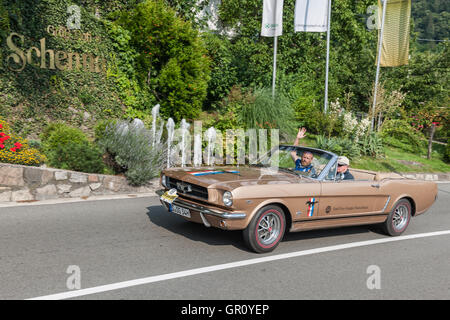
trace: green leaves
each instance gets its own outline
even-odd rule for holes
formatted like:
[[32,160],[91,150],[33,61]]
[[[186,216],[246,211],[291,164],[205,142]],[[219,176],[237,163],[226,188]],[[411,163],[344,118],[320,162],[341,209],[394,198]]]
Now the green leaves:
[[133,11],[123,12],[116,23],[121,27],[129,32],[130,36],[129,47],[137,53],[135,61],[127,62],[133,66],[137,80],[141,88],[148,91],[161,106],[161,114],[166,117],[173,117],[177,122],[183,118],[193,119],[200,113],[203,102],[206,97],[207,83],[209,79],[209,61],[204,43],[197,31],[193,29],[190,23],[177,16],[174,10],[167,6],[162,0],[156,1],[145,1],[137,5]]
[[104,150],[111,157],[113,162],[112,166],[115,170],[119,169],[124,171],[127,178],[132,185],[144,185],[152,178],[157,176],[164,165],[165,155],[165,148],[163,144],[158,144],[152,145],[153,138],[152,132],[146,129],[122,121],[107,125],[104,132],[99,140],[99,144]]
[[49,165],[56,168],[92,173],[103,173],[104,167],[102,160],[102,154],[98,147],[91,143],[82,131],[79,129],[68,126],[62,123],[53,123],[46,127],[41,136],[44,153],[47,157]]

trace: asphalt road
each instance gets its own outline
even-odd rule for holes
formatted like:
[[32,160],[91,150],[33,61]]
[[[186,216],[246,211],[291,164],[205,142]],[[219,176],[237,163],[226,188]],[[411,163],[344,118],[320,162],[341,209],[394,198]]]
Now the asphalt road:
[[[54,298],[93,299],[228,299],[236,300],[267,299],[450,299],[450,233],[382,243],[368,243],[363,241],[390,239],[374,227],[355,227],[287,234],[278,248],[270,254],[258,255],[247,250],[238,231],[229,232],[194,224],[164,210],[156,197],[142,198],[0,208],[0,299],[15,299],[44,298],[54,294],[63,294]],[[439,199],[427,213],[413,219],[404,235],[419,235],[432,232],[450,230],[450,184],[439,184]],[[334,246],[341,244],[357,244],[353,247],[335,250]],[[301,252],[296,255],[282,255]]]

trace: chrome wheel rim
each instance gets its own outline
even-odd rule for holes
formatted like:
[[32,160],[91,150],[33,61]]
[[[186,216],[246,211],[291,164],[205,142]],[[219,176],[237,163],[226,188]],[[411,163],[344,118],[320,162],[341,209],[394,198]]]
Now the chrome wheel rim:
[[402,204],[397,207],[394,212],[393,219],[393,227],[397,230],[401,230],[405,227],[408,222],[409,216],[409,208],[405,205]]
[[279,216],[274,213],[268,213],[260,219],[257,229],[257,234],[260,242],[264,245],[269,245],[276,241],[280,233],[281,229],[281,220]]

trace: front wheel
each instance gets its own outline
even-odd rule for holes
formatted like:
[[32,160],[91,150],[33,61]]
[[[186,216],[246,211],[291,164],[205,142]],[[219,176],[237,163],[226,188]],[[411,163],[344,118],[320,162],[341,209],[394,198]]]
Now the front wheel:
[[391,236],[398,236],[402,234],[406,229],[411,219],[411,214],[412,210],[411,207],[411,203],[406,199],[400,199],[394,206],[386,221],[383,226],[386,233]]
[[274,205],[270,205],[260,209],[251,221],[247,228],[243,232],[244,241],[250,249],[258,253],[265,253],[273,251],[281,241],[284,235],[285,229],[285,217],[282,209]]

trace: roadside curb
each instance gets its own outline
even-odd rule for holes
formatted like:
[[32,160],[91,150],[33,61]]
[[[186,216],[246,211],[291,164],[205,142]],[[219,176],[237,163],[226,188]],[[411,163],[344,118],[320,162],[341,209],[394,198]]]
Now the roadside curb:
[[0,208],[2,208],[28,206],[47,205],[60,204],[77,203],[82,202],[97,201],[116,200],[131,199],[149,197],[155,197],[158,195],[154,192],[148,192],[144,193],[128,194],[106,195],[92,196],[88,197],[78,198],[65,198],[46,200],[40,200],[17,202],[0,202]]

